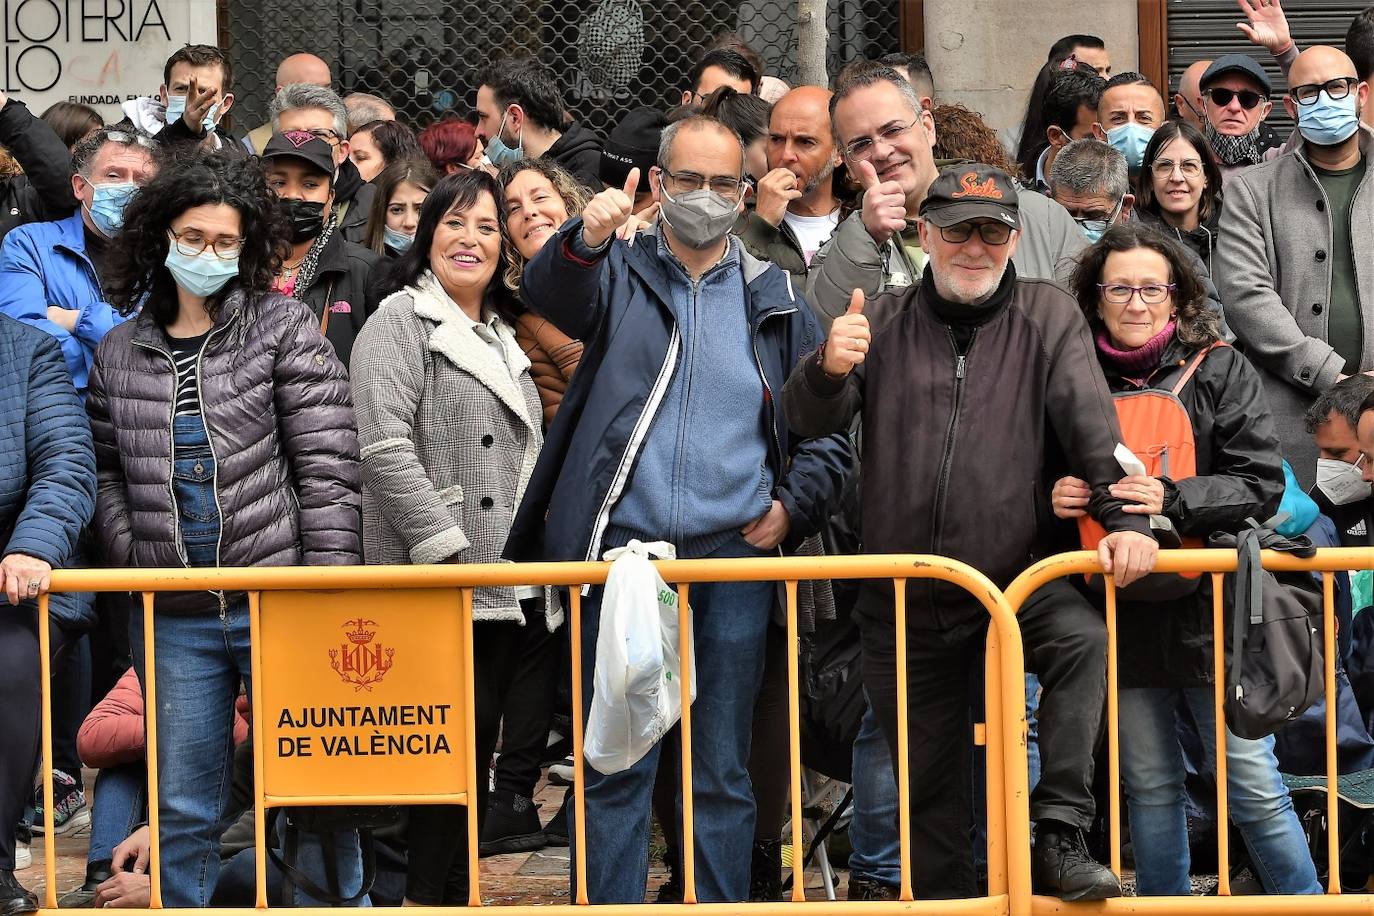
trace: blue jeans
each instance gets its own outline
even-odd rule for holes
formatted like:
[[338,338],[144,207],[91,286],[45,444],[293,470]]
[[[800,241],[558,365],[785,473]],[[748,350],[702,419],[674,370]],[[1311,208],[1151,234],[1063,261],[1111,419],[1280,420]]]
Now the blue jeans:
[[[1189,895],[1189,859],[1184,802],[1185,767],[1177,733],[1176,719],[1180,702],[1187,704],[1199,727],[1208,772],[1216,773],[1215,720],[1211,687],[1181,689],[1155,688],[1121,689],[1119,699],[1121,773],[1127,797],[1139,895]],[[1230,816],[1240,830],[1263,888],[1270,894],[1321,894],[1315,869],[1289,795],[1279,775],[1272,736],[1257,740],[1241,739],[1227,731],[1228,804]]]
[[[701,902],[740,902],[748,899],[756,809],[747,770],[753,711],[762,676],[766,631],[776,587],[770,582],[692,584],[689,597],[694,623],[693,639],[697,676],[697,696],[691,708],[697,899]],[[628,770],[608,776],[586,767],[586,825],[588,898],[593,903],[643,903],[646,889],[651,802],[661,742]],[[585,704],[590,704],[596,643],[603,589],[595,588],[584,604],[582,632]],[[762,553],[735,535],[709,557],[757,557]]]
[[[232,778],[234,705],[242,683],[251,693],[250,623],[246,597],[229,601],[218,615],[158,615],[155,628],[161,888],[165,907],[205,907],[214,891],[220,867],[220,839],[233,813],[227,810]],[[214,490],[214,462],[201,416],[175,417],[173,485],[181,534],[190,567],[217,566],[216,547],[220,533],[220,518]],[[336,839],[341,896],[349,896],[361,887],[361,854],[357,834]],[[131,614],[130,634],[135,666],[142,684],[147,684],[142,613]],[[310,858],[302,842],[301,868],[323,887],[326,879],[318,858]],[[297,891],[298,902],[314,903]]]
[[850,878],[865,878],[893,887],[900,885],[900,842],[898,825],[899,803],[889,748],[872,707],[868,704],[853,746],[852,765],[853,810],[849,831],[852,852],[849,860]]
[[147,770],[144,763],[136,762],[101,769],[97,776],[91,814],[91,832],[88,863],[107,862],[112,859],[113,849],[133,832],[143,821],[146,805]]

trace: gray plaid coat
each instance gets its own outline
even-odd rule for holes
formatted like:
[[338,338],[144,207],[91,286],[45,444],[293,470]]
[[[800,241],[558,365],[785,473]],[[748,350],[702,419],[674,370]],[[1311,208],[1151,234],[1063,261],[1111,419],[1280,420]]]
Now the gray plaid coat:
[[[498,317],[493,323],[506,359],[478,335],[430,272],[415,284],[389,297],[363,327],[352,353],[351,386],[358,426],[363,478],[364,560],[370,564],[430,564],[452,559],[469,563],[498,563],[542,443],[540,398],[529,372],[530,363],[516,343],[512,328]],[[474,620],[525,620],[512,588],[483,588],[474,593]],[[548,624],[552,629],[562,617],[555,603],[549,601]]]

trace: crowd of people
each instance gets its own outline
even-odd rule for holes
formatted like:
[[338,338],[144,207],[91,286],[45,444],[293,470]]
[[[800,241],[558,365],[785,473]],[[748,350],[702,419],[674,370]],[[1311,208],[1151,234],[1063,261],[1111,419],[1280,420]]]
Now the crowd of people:
[[[232,591],[158,595],[155,672],[145,668],[143,617],[129,594],[53,594],[53,758],[41,762],[38,603],[55,569],[585,561],[635,541],[669,541],[680,559],[869,553],[942,555],[971,564],[1003,587],[1037,559],[1089,545],[1118,587],[1121,774],[1138,895],[1190,893],[1192,774],[1216,778],[1211,579],[1163,597],[1144,589],[1163,547],[1236,533],[1285,509],[1321,545],[1374,545],[1374,271],[1359,275],[1359,247],[1374,251],[1373,7],[1355,16],[1343,47],[1297,47],[1279,0],[1238,0],[1242,31],[1287,77],[1281,100],[1256,56],[1230,53],[1190,66],[1174,88],[1113,70],[1108,40],[1072,34],[1051,47],[1019,126],[998,136],[975,111],[942,101],[936,74],[917,52],[849,62],[825,86],[785,86],[738,37],[721,35],[666,102],[633,109],[604,137],[574,120],[548,63],[520,55],[492,63],[468,91],[474,107],[410,126],[377,96],[336,93],[329,62],[301,53],[280,61],[268,124],[230,132],[234,69],[223,49],[193,44],[168,58],[159,94],[126,103],[119,123],[65,101],[38,116],[0,95],[0,140],[12,165],[0,180],[1,589],[10,607],[0,619],[0,916],[38,909],[21,879],[35,830],[91,830],[86,874],[62,906],[147,907],[151,894],[142,685],[155,673],[162,905],[254,905],[248,598]],[[580,634],[570,634],[559,589],[490,586],[474,592],[476,758],[494,764],[472,807],[418,806],[400,812],[289,810],[267,824],[274,905],[464,905],[469,891],[467,817],[476,815],[483,856],[570,844],[570,804],[543,819],[532,800],[542,779],[570,784],[568,639],[580,638],[589,703],[604,589],[586,593]],[[896,900],[901,876],[896,753],[908,741],[912,885],[918,898],[977,897],[987,886],[978,749],[986,613],[972,596],[932,579],[905,582],[908,732],[900,734],[893,583],[810,583],[796,609],[808,648],[838,632],[853,634],[857,694],[835,757],[852,786],[848,899]],[[691,588],[697,694],[691,713],[697,901],[780,900],[787,777],[786,610],[773,583],[731,582]],[[1078,578],[1043,586],[1018,613],[1028,671],[1034,889],[1073,902],[1121,895],[1096,834],[1111,792],[1100,777],[1108,673],[1104,590]],[[645,901],[653,819],[668,844],[659,902],[683,900],[677,736],[673,731],[632,767],[610,775],[586,769],[585,890],[592,903]],[[1321,868],[1288,788],[1283,734],[1225,741],[1229,812],[1263,892],[1319,894]],[[1121,462],[1123,398],[1164,392],[1186,413],[1191,453],[1146,474]],[[1374,602],[1366,573],[1341,577],[1350,612]],[[41,765],[54,770],[53,811],[34,787]],[[1297,124],[1283,137],[1267,121],[1277,101]]]

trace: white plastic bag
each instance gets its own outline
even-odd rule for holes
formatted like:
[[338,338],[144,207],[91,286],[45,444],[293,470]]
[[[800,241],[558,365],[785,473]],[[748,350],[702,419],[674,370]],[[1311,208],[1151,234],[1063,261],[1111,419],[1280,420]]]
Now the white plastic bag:
[[[603,558],[612,562],[601,608],[594,673],[594,691],[584,743],[584,759],[604,775],[624,771],[638,762],[681,717],[678,594],[666,585],[648,558],[675,559],[675,548],[664,542],[643,543],[634,539],[625,547],[608,551]],[[695,659],[689,659],[691,696],[696,697]]]

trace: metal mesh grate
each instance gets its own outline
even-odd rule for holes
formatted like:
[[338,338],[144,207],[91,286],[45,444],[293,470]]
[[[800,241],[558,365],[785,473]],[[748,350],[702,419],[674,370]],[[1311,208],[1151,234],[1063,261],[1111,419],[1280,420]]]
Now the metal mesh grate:
[[[695,56],[721,31],[734,30],[762,54],[770,73],[790,81],[797,76],[794,0],[593,0],[542,2],[451,0],[440,5],[426,0],[220,0],[221,45],[227,48],[235,67],[237,127],[243,131],[265,121],[277,63],[290,52],[311,51],[332,63],[342,92],[368,91],[389,99],[410,123],[421,127],[448,109],[470,107],[475,101],[477,75],[487,62],[520,52],[536,54],[556,70],[573,116],[603,133],[628,110],[643,105],[666,107],[676,104]],[[900,49],[899,0],[831,0],[828,8],[830,73],[851,59],[876,56]]]

